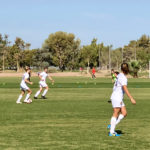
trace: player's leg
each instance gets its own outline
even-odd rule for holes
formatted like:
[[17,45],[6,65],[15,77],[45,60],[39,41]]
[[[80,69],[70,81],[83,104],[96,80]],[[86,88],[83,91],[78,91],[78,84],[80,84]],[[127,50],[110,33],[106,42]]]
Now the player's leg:
[[37,99],[38,95],[42,92],[43,89],[41,85],[40,88],[37,92],[34,97],[34,99]]
[[111,122],[110,131],[109,137],[110,136],[117,136],[117,134],[115,132],[116,122],[121,109],[122,108],[117,107],[113,109],[113,115],[110,122]]
[[17,104],[21,104],[21,100],[25,93],[26,92],[22,90],[21,93],[18,98],[16,102]]
[[28,103],[28,100],[32,92],[31,89],[28,88],[27,91],[28,92],[24,101],[26,103]]
[[42,95],[42,98],[45,99],[47,98],[45,96],[48,91],[48,86],[46,86],[44,91]]
[[127,111],[125,106],[124,105],[121,109],[121,113],[120,113],[116,122],[116,125],[119,124],[122,119],[127,116]]
[[92,72],[92,79],[94,79],[94,74]]

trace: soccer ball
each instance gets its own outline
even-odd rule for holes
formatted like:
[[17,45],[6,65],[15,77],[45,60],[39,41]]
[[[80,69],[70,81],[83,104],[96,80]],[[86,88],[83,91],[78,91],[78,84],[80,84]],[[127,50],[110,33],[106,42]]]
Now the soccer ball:
[[32,99],[28,99],[28,103],[32,103]]

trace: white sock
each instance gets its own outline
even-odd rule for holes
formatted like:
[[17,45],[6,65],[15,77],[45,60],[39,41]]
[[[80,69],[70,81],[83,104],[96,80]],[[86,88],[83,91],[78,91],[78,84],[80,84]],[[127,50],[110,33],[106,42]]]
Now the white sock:
[[29,100],[30,94],[27,94],[25,100],[23,101],[27,102],[28,98]]
[[35,94],[35,97],[38,97],[39,93],[40,95],[40,90],[36,92],[38,93]]
[[120,114],[116,122],[116,125],[125,117],[121,114]]
[[17,100],[17,102],[20,102],[23,96],[20,94]]
[[110,132],[112,135],[115,131],[116,123],[116,119],[117,118],[113,117],[111,119],[111,125]]
[[43,96],[45,96],[48,90],[49,89],[45,89],[42,95]]

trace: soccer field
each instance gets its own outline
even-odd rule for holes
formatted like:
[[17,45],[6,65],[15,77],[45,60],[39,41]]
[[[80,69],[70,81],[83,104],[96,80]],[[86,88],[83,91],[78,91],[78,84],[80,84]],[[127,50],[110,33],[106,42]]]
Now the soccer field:
[[108,101],[112,90],[112,86],[111,79],[101,78],[94,80],[82,77],[55,77],[55,85],[52,86],[48,80],[50,88],[47,94],[48,100],[34,100],[33,97],[38,88],[38,78],[32,78],[34,85],[30,86],[33,92],[32,96],[33,104],[27,104],[17,105],[16,100],[20,94],[19,85],[22,78],[1,78],[0,81],[0,150],[6,149],[11,150],[85,150],[150,150],[150,79],[129,79],[128,86],[131,93],[135,98],[137,102],[136,106],[132,105],[126,96],[124,101],[127,107],[128,115],[115,129],[122,133],[121,137],[109,137],[108,134],[107,125],[109,124],[112,113],[112,105],[106,102]]

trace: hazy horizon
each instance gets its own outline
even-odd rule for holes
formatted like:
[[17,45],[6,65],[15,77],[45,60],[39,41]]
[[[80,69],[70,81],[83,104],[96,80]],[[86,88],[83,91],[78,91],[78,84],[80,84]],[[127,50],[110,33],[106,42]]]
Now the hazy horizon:
[[36,48],[41,48],[44,41],[50,34],[58,31],[62,31],[70,33],[74,33],[76,37],[80,39],[82,45],[89,44],[93,38],[97,38],[99,43],[103,41],[105,45],[113,45],[113,48],[121,47],[127,44],[131,40],[136,40],[144,34],[149,35],[150,17],[149,18],[150,11],[149,7],[150,5],[150,1],[146,0],[141,1],[139,0],[126,1],[114,0],[115,1],[107,0],[82,0],[84,1],[76,0],[77,1],[61,0],[63,1],[57,0],[54,1],[50,0],[21,0],[23,1],[15,0],[6,0],[4,1],[0,0],[1,4],[0,9],[1,22],[0,24],[1,34],[9,34],[9,39],[13,42],[16,37],[20,37],[26,42],[31,43],[31,49]]

